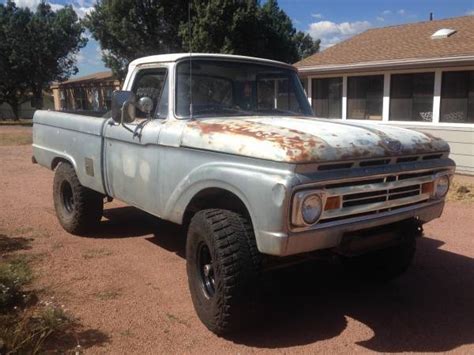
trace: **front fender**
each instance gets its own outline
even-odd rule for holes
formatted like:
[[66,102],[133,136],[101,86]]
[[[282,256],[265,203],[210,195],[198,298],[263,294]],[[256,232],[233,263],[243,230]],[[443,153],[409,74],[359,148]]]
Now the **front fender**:
[[294,182],[295,176],[290,170],[266,168],[249,164],[214,162],[201,165],[190,171],[177,185],[166,204],[164,214],[165,218],[177,223],[182,223],[186,208],[191,201],[199,192],[209,188],[217,188],[229,191],[238,197],[246,207],[252,220],[259,251],[269,253],[261,236],[278,233],[286,233],[286,224],[288,191]]

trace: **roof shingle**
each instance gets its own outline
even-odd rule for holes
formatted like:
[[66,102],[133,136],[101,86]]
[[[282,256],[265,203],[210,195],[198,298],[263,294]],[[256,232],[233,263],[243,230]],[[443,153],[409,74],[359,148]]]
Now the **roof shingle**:
[[[389,60],[398,60],[470,56],[474,55],[474,16],[465,16],[454,18],[371,29],[304,59],[294,64],[300,69],[305,67],[362,63]],[[457,30],[454,34],[447,38],[439,39],[432,39],[431,35],[442,27]]]

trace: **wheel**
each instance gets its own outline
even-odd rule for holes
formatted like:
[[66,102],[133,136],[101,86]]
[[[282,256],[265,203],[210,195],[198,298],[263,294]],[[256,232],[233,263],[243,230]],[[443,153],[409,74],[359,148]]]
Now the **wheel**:
[[209,330],[219,335],[238,330],[245,325],[255,300],[261,262],[261,255],[257,250],[253,230],[248,220],[241,215],[227,210],[215,209],[206,209],[195,214],[191,221],[188,231],[186,251],[188,281],[193,304],[199,318]]
[[81,185],[73,167],[68,163],[60,163],[56,170],[53,185],[53,197],[56,214],[61,225],[67,232],[74,234],[80,235],[86,232],[98,224],[102,216],[103,210],[103,195]]
[[358,279],[377,282],[384,282],[392,280],[400,276],[408,269],[412,262],[416,251],[416,237],[418,234],[418,230],[406,230],[399,232],[403,234],[401,243],[395,246],[371,252],[363,255],[351,257],[342,257],[342,262],[346,270],[353,276]]

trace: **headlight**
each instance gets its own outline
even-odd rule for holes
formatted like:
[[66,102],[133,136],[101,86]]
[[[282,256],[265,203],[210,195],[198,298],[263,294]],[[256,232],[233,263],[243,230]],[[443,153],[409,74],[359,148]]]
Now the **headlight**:
[[303,191],[296,193],[293,200],[292,213],[292,224],[301,227],[315,224],[318,221],[322,214],[325,197],[324,191],[316,191]]
[[444,175],[439,177],[436,181],[436,186],[434,194],[436,198],[443,198],[447,193],[449,189],[450,182],[449,177],[448,175]]
[[318,195],[310,195],[305,198],[302,203],[301,208],[301,212],[303,219],[305,223],[310,225],[316,223],[321,215],[322,209],[322,198]]

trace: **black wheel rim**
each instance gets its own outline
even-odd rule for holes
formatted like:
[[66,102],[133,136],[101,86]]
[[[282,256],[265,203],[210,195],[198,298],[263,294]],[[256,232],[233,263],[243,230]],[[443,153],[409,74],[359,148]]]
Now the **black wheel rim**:
[[74,210],[74,198],[72,188],[69,182],[65,181],[63,181],[61,185],[61,198],[64,208],[68,213],[72,213]]
[[204,295],[208,298],[212,298],[215,293],[215,276],[213,262],[211,254],[209,248],[206,243],[201,243],[197,251],[197,265],[201,283],[202,288]]

